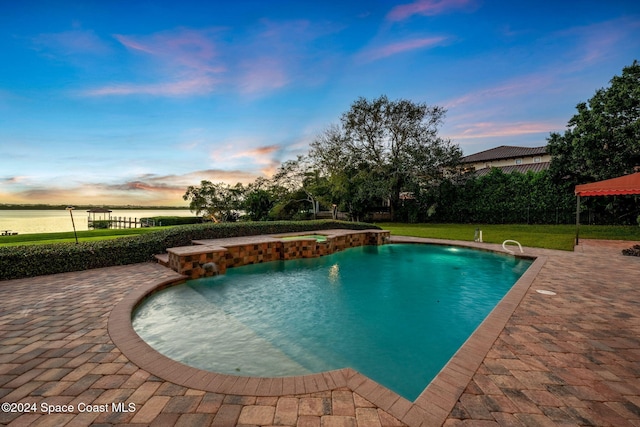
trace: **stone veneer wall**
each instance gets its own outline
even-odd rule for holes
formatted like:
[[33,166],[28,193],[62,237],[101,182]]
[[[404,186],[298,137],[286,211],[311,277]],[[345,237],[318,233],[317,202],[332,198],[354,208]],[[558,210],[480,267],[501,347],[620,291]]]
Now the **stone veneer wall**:
[[220,274],[223,274],[226,268],[258,263],[280,260],[282,250],[280,242],[268,242],[266,243],[246,244],[242,245],[226,247],[226,252],[224,258],[224,271],[220,271]]
[[[183,274],[191,278],[196,278],[215,275],[213,274],[224,274],[226,271],[225,255],[227,250],[223,248],[216,250],[211,248],[201,247],[197,253],[181,254],[176,254],[169,252],[169,267],[178,273]],[[202,266],[209,263],[214,263],[217,270],[206,271]]]
[[[169,267],[181,274],[194,278],[206,277],[225,273],[227,268],[272,261],[319,257],[350,248],[367,245],[383,245],[390,235],[389,231],[368,231],[342,235],[329,236],[325,242],[318,242],[314,239],[304,240],[280,240],[267,242],[249,243],[216,247],[201,245],[169,249]],[[208,263],[211,268],[215,263],[215,269],[205,268]]]

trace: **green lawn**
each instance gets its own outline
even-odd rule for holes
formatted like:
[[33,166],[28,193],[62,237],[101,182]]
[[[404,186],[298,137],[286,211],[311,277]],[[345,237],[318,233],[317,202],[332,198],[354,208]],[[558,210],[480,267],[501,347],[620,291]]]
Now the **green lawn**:
[[[377,223],[380,227],[391,231],[392,235],[400,235],[454,240],[473,241],[476,227],[483,231],[483,241],[489,243],[501,243],[505,240],[509,239],[518,241],[524,246],[573,251],[576,229],[574,225],[535,225],[513,224],[509,225],[477,224],[412,224],[390,223]],[[580,225],[580,238],[612,240],[631,240],[640,241],[640,226],[594,226]]]
[[[475,229],[480,228],[483,232],[483,241],[490,243],[501,243],[505,240],[510,239],[518,241],[524,246],[566,250],[572,250],[575,237],[575,225],[530,225],[514,224],[510,225],[468,224],[422,224],[378,223],[379,227],[390,230],[393,235],[400,235],[468,241],[473,241]],[[580,229],[580,237],[590,239],[621,240],[631,240],[640,241],[640,226],[590,226],[582,225]],[[65,242],[75,242],[73,232],[56,233],[23,234],[14,236],[0,236],[0,246],[7,246]],[[79,241],[103,240],[146,233],[167,227],[151,227],[150,228],[116,229],[78,231]]]
[[[52,243],[71,242],[75,242],[74,232],[59,232],[57,233],[44,233],[22,234],[11,236],[0,236],[0,246],[10,246]],[[102,240],[142,234],[162,229],[167,227],[147,227],[143,228],[113,229],[103,229],[84,231],[77,231],[78,241],[83,241]]]

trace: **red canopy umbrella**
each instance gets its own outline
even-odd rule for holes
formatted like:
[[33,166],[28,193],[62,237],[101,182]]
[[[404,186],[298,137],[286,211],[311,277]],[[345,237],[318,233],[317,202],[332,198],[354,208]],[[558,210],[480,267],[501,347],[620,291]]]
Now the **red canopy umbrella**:
[[640,194],[640,172],[616,178],[585,184],[575,186],[575,194],[578,196],[596,196],[619,195],[627,195]]
[[578,236],[580,196],[598,196],[621,195],[629,195],[640,194],[640,171],[632,174],[606,180],[585,184],[575,186],[575,193],[577,197],[576,218],[576,246],[579,242]]

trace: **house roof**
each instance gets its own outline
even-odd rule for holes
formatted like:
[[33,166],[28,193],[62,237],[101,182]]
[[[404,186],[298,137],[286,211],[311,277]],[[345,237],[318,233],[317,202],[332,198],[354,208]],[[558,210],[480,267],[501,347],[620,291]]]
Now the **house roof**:
[[543,155],[547,153],[546,146],[536,147],[530,147],[508,146],[504,145],[477,153],[462,157],[461,162],[464,163],[471,163],[504,159],[525,157],[526,156],[530,156]]
[[619,195],[625,195],[640,194],[640,172],[635,173],[611,179],[585,184],[575,186],[575,194],[581,196],[596,196]]
[[493,169],[500,169],[504,173],[511,173],[516,172],[525,174],[530,171],[534,172],[538,172],[549,169],[550,162],[541,162],[537,163],[525,164],[517,165],[513,165],[498,167],[489,167],[478,169],[474,172],[476,176],[483,176],[489,173]]

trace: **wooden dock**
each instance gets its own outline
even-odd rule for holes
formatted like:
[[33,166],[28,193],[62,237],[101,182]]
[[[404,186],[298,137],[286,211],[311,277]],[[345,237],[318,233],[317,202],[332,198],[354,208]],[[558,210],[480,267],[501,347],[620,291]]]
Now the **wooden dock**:
[[113,229],[136,228],[152,227],[156,225],[154,219],[118,217],[111,217],[107,219],[96,219],[88,218],[88,229]]

